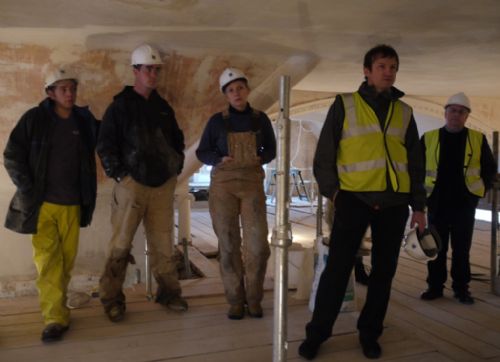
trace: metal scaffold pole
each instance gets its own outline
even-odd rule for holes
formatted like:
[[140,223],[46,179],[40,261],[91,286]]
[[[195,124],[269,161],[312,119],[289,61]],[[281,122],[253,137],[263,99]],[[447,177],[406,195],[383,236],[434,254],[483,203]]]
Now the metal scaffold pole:
[[[500,187],[499,181],[496,177],[491,191],[492,209],[491,234],[491,266],[490,270],[491,290],[493,294],[500,295],[500,275],[499,268],[500,258],[497,241],[498,219],[498,204],[497,200],[499,187]],[[493,134],[493,153],[497,166],[498,164],[499,140],[499,134],[496,130]]]
[[146,289],[146,295],[147,299],[151,301],[153,299],[152,286],[152,275],[151,270],[150,255],[150,251],[148,243],[148,239],[146,237],[145,242],[145,250],[144,248],[145,259]]
[[288,248],[291,244],[291,227],[289,221],[289,211],[290,199],[289,186],[290,152],[290,123],[289,114],[290,80],[290,76],[282,76],[280,82],[280,112],[277,127],[277,148],[276,197],[275,226],[271,243],[274,249],[274,317],[273,340],[273,362],[286,362],[287,352],[287,302],[288,280]]

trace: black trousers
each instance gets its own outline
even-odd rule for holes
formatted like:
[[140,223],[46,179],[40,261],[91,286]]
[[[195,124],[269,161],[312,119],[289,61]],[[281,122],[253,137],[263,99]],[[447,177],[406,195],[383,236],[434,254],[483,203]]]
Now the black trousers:
[[475,207],[471,206],[464,207],[440,209],[437,213],[433,213],[431,208],[429,211],[429,223],[435,227],[440,236],[442,243],[442,248],[435,260],[428,262],[428,274],[427,281],[429,289],[438,290],[442,290],[447,279],[447,254],[451,238],[452,257],[451,255],[451,267],[452,289],[457,293],[461,293],[468,292],[469,284],[471,277],[469,256],[471,247],[473,231],[475,219]]
[[357,327],[362,340],[375,341],[382,333],[384,320],[389,302],[392,280],[396,271],[400,248],[409,212],[406,204],[379,210],[374,209],[359,199],[351,193],[340,191],[335,201],[335,213],[330,242],[330,250],[326,266],[319,282],[312,319],[306,326],[306,338],[312,341],[320,343],[329,338],[342,304],[348,281],[352,271],[356,254],[368,225],[371,226],[372,235],[371,270],[365,304],[359,317]]

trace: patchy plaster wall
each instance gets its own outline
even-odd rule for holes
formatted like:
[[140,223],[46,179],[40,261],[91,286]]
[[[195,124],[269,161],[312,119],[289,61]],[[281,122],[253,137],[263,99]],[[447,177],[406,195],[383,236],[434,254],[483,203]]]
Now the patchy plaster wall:
[[[54,48],[35,45],[17,45],[0,43],[0,110],[0,150],[4,150],[9,134],[23,113],[40,102],[45,96],[43,89],[44,70],[59,64],[68,64],[80,74],[77,104],[88,105],[97,118],[101,119],[113,96],[120,91],[124,85],[133,83],[133,76],[129,62],[129,52],[108,49],[97,49],[89,50],[73,46]],[[241,68],[251,79],[251,85],[260,83],[275,69],[279,61],[263,57],[257,61],[251,57],[196,54],[182,54],[173,52],[166,55],[158,90],[174,108],[180,126],[185,134],[187,147],[197,142],[209,117],[226,106],[225,100],[218,88],[218,77],[222,70],[229,65]],[[74,272],[75,288],[95,285],[104,263],[110,232],[109,218],[110,214],[109,201],[113,184],[99,167],[98,180],[98,200],[93,222],[89,228],[82,229],[79,250]],[[0,296],[35,294],[34,281],[36,274],[33,264],[30,237],[14,233],[2,227],[0,231],[0,254],[2,258],[0,265]],[[0,221],[3,225],[7,207],[15,188],[2,166],[0,172]],[[133,253],[138,261],[137,267],[142,269],[144,264],[143,248],[144,238],[140,228],[135,236]],[[129,283],[133,279],[135,267],[129,269]]]

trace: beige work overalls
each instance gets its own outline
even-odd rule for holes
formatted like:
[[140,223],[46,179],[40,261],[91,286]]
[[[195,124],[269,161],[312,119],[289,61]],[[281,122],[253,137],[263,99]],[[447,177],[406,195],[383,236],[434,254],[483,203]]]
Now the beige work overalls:
[[[256,132],[231,132],[229,128],[228,113],[224,111],[223,115],[228,133],[227,139],[229,155],[235,159],[229,164],[216,166],[212,169],[209,196],[209,208],[214,230],[218,238],[220,269],[227,300],[232,305],[247,303],[260,303],[263,296],[263,284],[270,251],[267,239],[268,229],[266,215],[265,196],[263,186],[264,173],[257,155],[256,138]],[[240,217],[243,231],[243,239],[240,234]],[[257,112],[253,117],[259,117]]]

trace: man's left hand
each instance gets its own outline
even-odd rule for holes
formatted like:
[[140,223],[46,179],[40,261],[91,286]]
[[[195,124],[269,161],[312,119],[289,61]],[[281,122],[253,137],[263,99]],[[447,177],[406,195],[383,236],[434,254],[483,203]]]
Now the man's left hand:
[[418,230],[421,234],[422,233],[427,225],[426,215],[425,212],[421,211],[414,211],[412,215],[412,216],[410,224],[410,228],[414,228],[416,224],[417,226],[418,224]]

